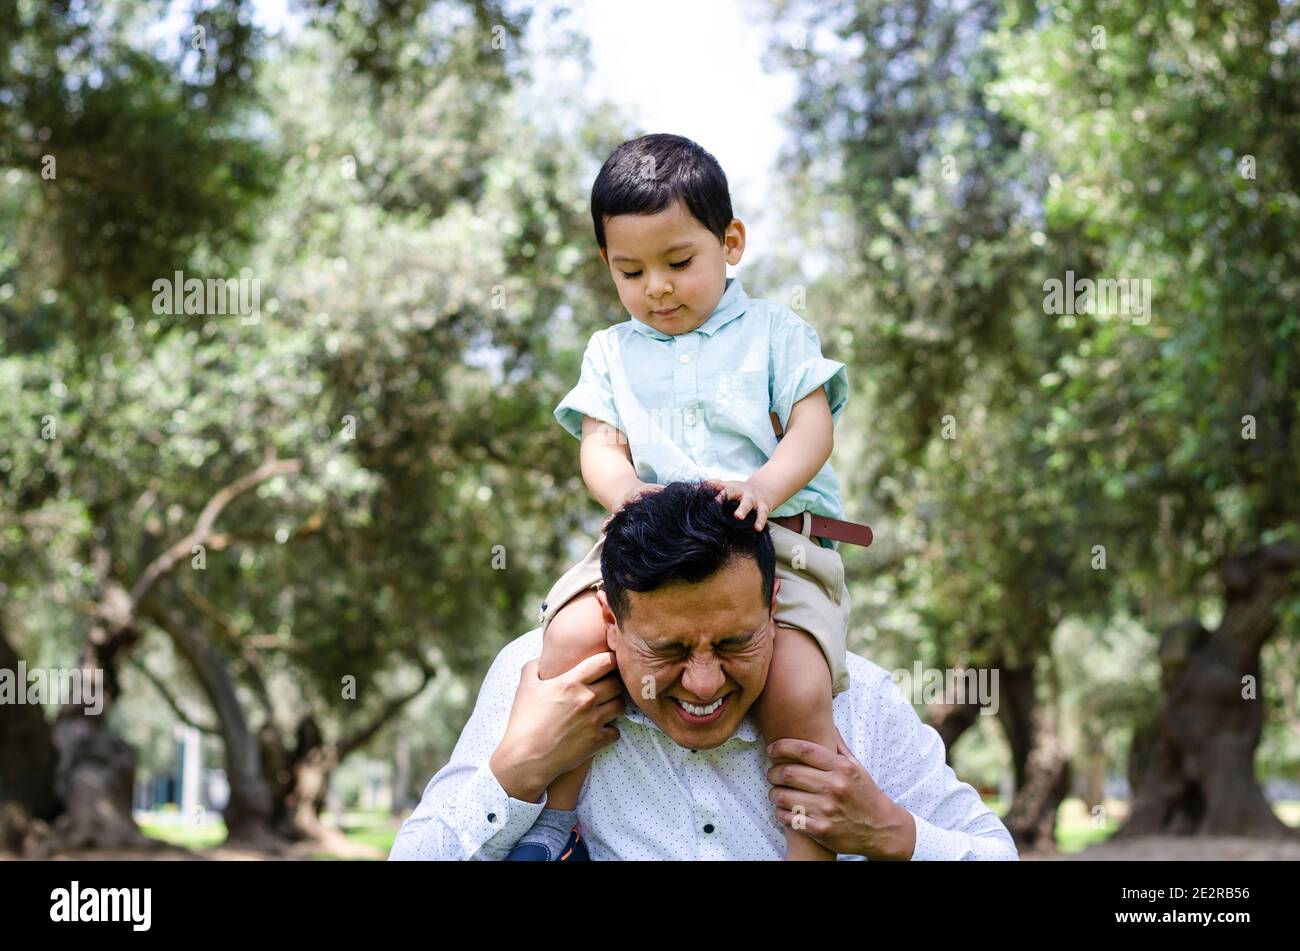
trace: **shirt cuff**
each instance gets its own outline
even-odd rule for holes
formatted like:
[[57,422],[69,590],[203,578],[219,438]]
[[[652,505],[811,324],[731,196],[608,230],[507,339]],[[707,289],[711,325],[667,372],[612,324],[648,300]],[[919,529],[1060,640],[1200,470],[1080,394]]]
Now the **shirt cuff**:
[[624,431],[619,415],[608,396],[589,384],[580,382],[564,398],[552,413],[564,430],[578,439],[582,438],[583,417],[588,416]]
[[820,356],[803,362],[792,372],[790,380],[777,397],[771,408],[777,415],[784,431],[788,426],[788,420],[794,404],[820,387],[826,387],[829,407],[833,424],[837,422],[848,399],[848,381],[844,364]]
[[536,820],[546,805],[547,797],[544,793],[541,802],[533,803],[511,798],[502,787],[488,764],[484,764],[462,788],[457,809],[457,826],[461,846],[465,853],[474,858],[501,861]]
[[961,831],[943,829],[912,813],[916,826],[915,845],[911,861],[937,861],[962,859],[970,852],[969,835]]

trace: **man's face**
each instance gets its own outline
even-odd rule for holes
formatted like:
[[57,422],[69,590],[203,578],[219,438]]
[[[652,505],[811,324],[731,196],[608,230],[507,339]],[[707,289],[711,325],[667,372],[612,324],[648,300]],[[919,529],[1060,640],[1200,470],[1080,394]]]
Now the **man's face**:
[[723,744],[733,733],[764,687],[773,651],[774,617],[780,580],[775,581],[770,604],[761,597],[762,579],[756,560],[736,556],[710,578],[697,584],[676,582],[647,593],[628,592],[629,610],[620,629],[602,590],[598,592],[610,649],[616,652],[620,673],[628,692],[641,711],[677,743],[688,749],[709,749]]
[[689,332],[702,324],[715,309],[725,289],[726,264],[738,265],[744,251],[745,235],[743,223],[733,218],[721,243],[678,200],[654,215],[620,215],[605,218],[606,248],[600,249],[625,308],[631,315],[669,336]]

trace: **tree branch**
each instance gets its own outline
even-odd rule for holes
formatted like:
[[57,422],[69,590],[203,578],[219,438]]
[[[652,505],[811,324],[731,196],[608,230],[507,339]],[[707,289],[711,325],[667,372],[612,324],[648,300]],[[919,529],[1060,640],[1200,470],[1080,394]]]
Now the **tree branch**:
[[132,657],[127,657],[127,664],[142,674],[154,687],[179,719],[187,725],[209,735],[220,736],[220,731],[214,727],[197,722],[184,712],[175,697],[160,677],[153,672],[140,661]]
[[423,673],[423,678],[418,687],[404,695],[389,700],[370,722],[358,730],[342,739],[336,746],[339,762],[352,752],[368,743],[379,731],[411,701],[423,692],[437,671],[421,658],[417,657],[416,661]]
[[190,554],[193,546],[209,542],[214,522],[231,501],[241,494],[274,476],[298,472],[301,468],[301,460],[293,459],[280,461],[269,457],[261,466],[215,493],[202,510],[191,532],[152,561],[143,571],[131,591],[132,607],[138,607],[158,578],[170,571],[176,562]]
[[276,722],[273,704],[264,680],[257,666],[255,653],[242,636],[236,623],[192,585],[180,582],[179,589],[222,634],[230,647],[244,663],[247,681],[258,699],[268,723],[274,728]]

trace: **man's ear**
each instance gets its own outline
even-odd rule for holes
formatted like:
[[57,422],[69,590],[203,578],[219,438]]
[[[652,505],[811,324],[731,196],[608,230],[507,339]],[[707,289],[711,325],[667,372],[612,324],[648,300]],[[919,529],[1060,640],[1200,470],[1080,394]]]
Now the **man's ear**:
[[605,626],[605,630],[607,646],[610,651],[616,651],[616,642],[618,635],[617,621],[610,607],[604,589],[597,589],[597,599],[602,611],[602,620]]
[[771,611],[774,616],[777,610],[779,589],[781,585],[781,578],[775,578],[774,581],[771,602]]

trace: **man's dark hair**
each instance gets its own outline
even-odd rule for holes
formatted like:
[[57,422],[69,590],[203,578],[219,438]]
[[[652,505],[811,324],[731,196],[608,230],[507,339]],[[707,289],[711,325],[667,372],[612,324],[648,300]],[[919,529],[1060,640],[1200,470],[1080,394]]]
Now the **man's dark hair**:
[[717,501],[718,489],[702,482],[676,482],[634,500],[613,517],[606,528],[601,563],[604,590],[612,612],[621,626],[629,611],[628,591],[648,592],[673,582],[699,583],[711,577],[737,556],[756,560],[762,579],[762,597],[765,604],[770,603],[775,580],[775,552],[769,529],[754,531],[755,513],[751,512],[742,520],[734,517],[739,500]]
[[591,192],[591,209],[597,242],[602,249],[606,249],[605,218],[628,214],[653,214],[668,208],[675,200],[682,200],[691,214],[721,242],[733,217],[732,206],[726,176],[716,159],[695,142],[678,135],[655,133],[624,142],[608,157],[597,176]]

